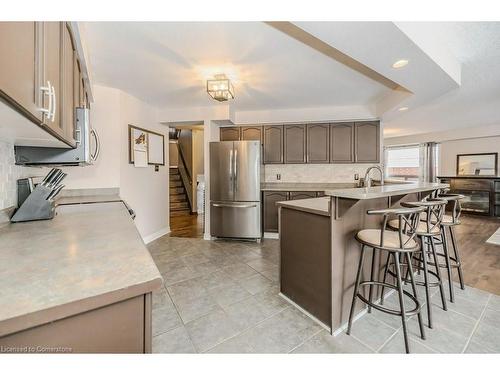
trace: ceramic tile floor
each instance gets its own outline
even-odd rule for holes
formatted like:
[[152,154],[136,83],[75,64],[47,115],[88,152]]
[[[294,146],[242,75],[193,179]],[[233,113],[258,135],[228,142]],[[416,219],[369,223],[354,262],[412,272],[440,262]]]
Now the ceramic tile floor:
[[[153,353],[402,353],[404,349],[401,321],[398,317],[387,315],[377,311],[364,315],[354,323],[351,336],[342,333],[335,337],[287,302],[278,295],[279,261],[278,240],[265,240],[261,244],[226,241],[205,241],[201,239],[179,238],[165,236],[147,245],[164,278],[164,287],[153,295]],[[492,294],[468,287],[463,291],[456,285],[456,300],[454,304],[448,303],[448,312],[441,309],[439,293],[434,293],[432,300],[435,329],[426,329],[427,340],[421,340],[418,334],[417,317],[409,318],[408,325],[411,337],[410,348],[413,353],[500,353],[500,297]],[[396,304],[396,295],[392,294],[387,300],[387,305]],[[427,318],[425,310],[423,316],[424,324]],[[419,297],[424,295],[420,289]]]

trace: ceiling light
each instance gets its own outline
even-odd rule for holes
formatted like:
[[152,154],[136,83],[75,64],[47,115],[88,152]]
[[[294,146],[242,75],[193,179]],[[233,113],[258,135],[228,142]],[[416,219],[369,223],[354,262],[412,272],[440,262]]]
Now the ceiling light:
[[402,59],[397,61],[391,66],[394,68],[401,68],[405,66],[409,63],[409,61],[405,59]]
[[403,111],[405,111],[409,109],[408,107],[404,106],[405,107],[400,107],[398,110],[402,112]]
[[231,81],[227,78],[225,74],[218,74],[214,76],[214,79],[207,80],[207,93],[214,99],[220,102],[226,101],[230,99],[234,99],[234,89]]

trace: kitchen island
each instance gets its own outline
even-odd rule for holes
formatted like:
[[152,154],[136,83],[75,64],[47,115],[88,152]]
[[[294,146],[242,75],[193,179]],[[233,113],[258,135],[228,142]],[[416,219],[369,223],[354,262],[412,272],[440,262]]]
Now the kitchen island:
[[[0,345],[7,351],[40,352],[79,352],[136,353],[151,352],[151,327],[152,291],[162,286],[162,278],[142,240],[125,205],[115,197],[76,199],[61,200],[53,220],[6,224],[0,227]],[[90,204],[93,201],[106,202]]]
[[[279,202],[279,230],[281,259],[280,266],[280,294],[296,305],[330,330],[333,335],[344,329],[348,318],[360,252],[360,246],[354,238],[357,231],[368,228],[380,228],[380,217],[365,214],[368,209],[380,209],[398,206],[401,201],[413,201],[421,199],[437,189],[449,187],[447,184],[433,183],[413,183],[407,184],[378,186],[367,188],[338,189],[325,191],[325,197]],[[379,253],[376,257],[375,266],[381,274],[386,257]],[[362,273],[367,277],[370,271],[370,262],[366,262]],[[365,308],[360,302],[357,313]]]

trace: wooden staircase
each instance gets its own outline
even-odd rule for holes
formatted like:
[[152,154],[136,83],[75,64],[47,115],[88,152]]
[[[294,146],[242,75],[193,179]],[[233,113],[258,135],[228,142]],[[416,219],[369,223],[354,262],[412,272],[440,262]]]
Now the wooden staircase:
[[170,198],[170,216],[181,216],[190,214],[190,209],[188,200],[186,192],[179,173],[178,168],[170,168],[169,182]]

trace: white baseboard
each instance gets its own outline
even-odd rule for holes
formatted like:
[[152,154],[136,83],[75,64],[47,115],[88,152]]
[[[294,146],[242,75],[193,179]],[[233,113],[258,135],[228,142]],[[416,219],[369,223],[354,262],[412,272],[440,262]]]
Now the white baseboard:
[[143,237],[143,241],[146,245],[147,244],[157,239],[158,238],[170,233],[170,227],[165,227],[156,232],[153,233],[147,236]]
[[278,295],[296,308],[314,321],[321,326],[329,331],[330,331],[330,327],[329,327],[306,310],[284,295],[280,292]]
[[266,238],[269,239],[279,239],[279,233],[268,232],[264,232],[263,238],[266,239]]
[[[343,332],[343,331],[347,330],[348,326],[348,322],[346,322],[334,331],[332,332],[332,336],[336,336]],[[365,308],[356,314],[353,318],[353,322],[354,322],[359,319],[363,316],[368,312],[368,307],[365,307]],[[397,291],[393,289],[392,289],[388,291],[390,292],[385,293],[385,299],[389,297],[391,295]],[[379,299],[374,302],[376,303],[380,303],[381,299],[380,297]]]

